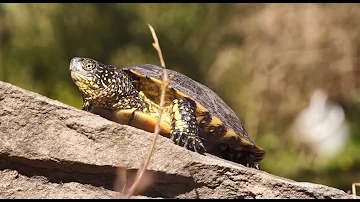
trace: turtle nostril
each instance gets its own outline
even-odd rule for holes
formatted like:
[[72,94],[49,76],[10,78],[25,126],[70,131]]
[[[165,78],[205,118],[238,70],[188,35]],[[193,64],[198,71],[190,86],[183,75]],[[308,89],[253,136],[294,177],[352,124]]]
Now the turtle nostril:
[[75,57],[71,59],[70,64],[70,70],[74,71],[77,70],[77,67],[79,63],[82,59],[78,57]]
[[71,59],[72,64],[74,62],[79,62],[83,61],[83,58],[75,57]]

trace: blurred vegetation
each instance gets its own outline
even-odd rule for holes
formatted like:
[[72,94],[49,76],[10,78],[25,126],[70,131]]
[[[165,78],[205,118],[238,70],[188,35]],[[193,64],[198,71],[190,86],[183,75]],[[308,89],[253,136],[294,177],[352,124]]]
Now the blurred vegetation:
[[[270,173],[300,181],[306,181],[324,184],[342,189],[346,191],[351,189],[351,183],[360,181],[360,105],[359,101],[360,35],[360,4],[354,4],[105,4],[10,4],[2,3],[0,7],[0,80],[5,81],[79,108],[82,104],[82,99],[76,87],[71,80],[68,67],[71,58],[76,56],[92,58],[106,64],[111,64],[118,67],[127,67],[139,64],[150,63],[159,65],[158,55],[151,45],[153,41],[147,23],[151,24],[156,30],[165,59],[168,68],[178,71],[210,87],[222,97],[234,110],[244,123],[252,139],[267,151],[267,156],[261,163],[262,169]],[[340,104],[345,110],[346,120],[351,132],[349,140],[341,153],[325,164],[312,163],[313,154],[307,151],[303,154],[301,146],[292,140],[290,129],[296,115],[308,104],[311,93],[318,88],[322,88],[329,93],[330,99]]]

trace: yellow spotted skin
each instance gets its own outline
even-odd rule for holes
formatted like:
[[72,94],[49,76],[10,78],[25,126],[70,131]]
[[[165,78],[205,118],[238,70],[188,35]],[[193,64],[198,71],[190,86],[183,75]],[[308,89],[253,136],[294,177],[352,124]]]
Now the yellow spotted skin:
[[[122,69],[107,65],[102,64],[94,60],[87,58],[73,58],[70,63],[71,76],[74,82],[81,92],[84,102],[82,109],[99,115],[110,120],[123,124],[127,124],[150,132],[154,131],[155,126],[158,115],[161,81],[156,77],[141,73],[133,69]],[[265,152],[262,148],[258,147],[245,136],[236,132],[225,124],[217,117],[201,104],[186,94],[174,88],[170,85],[166,90],[165,105],[160,126],[160,134],[170,138],[177,144],[191,150],[201,153],[208,152],[226,159],[234,161],[250,167],[258,168],[258,162],[264,158]]]

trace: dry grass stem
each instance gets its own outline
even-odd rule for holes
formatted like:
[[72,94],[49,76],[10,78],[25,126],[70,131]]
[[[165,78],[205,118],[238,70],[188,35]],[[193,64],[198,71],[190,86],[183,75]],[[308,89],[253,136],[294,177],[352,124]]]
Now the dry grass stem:
[[356,191],[356,186],[360,186],[360,183],[353,183],[352,186],[353,199],[356,199],[357,198]]
[[[157,50],[159,56],[161,67],[163,67],[163,73],[164,77],[167,77],[166,71],[166,67],[163,57],[161,49],[159,44],[158,39],[156,35],[155,30],[153,28],[149,23],[148,25],[150,30],[153,38],[154,39],[154,43],[152,43],[153,47]],[[168,81],[168,78],[164,79],[163,77],[163,83],[164,85],[164,81]]]
[[157,118],[157,122],[155,128],[152,142],[146,157],[143,165],[140,167],[138,171],[134,182],[125,195],[126,198],[129,198],[134,192],[138,186],[138,185],[141,181],[145,171],[150,161],[150,159],[154,150],[157,137],[160,131],[160,123],[165,102],[165,95],[166,89],[170,82],[170,80],[166,72],[166,68],[165,64],[159,43],[155,31],[152,26],[148,24],[154,40],[153,47],[157,50],[159,57],[162,68],[163,66],[162,79],[162,83],[160,100],[158,112],[159,116]]

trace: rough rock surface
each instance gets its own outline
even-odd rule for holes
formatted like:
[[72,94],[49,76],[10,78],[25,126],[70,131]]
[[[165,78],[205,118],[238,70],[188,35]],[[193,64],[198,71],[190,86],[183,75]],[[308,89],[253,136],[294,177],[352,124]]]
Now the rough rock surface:
[[[4,82],[0,82],[0,198],[115,198],[119,196],[120,185],[125,176],[116,174],[125,170],[130,181],[136,170],[142,163],[151,142],[152,134],[144,131],[112,122],[98,116],[75,108]],[[146,174],[146,179],[142,183],[144,189],[132,198],[351,198],[350,195],[341,190],[317,184],[298,182],[275,176],[265,172],[245,167],[210,155],[204,156],[175,145],[166,137],[158,136],[156,148]]]

